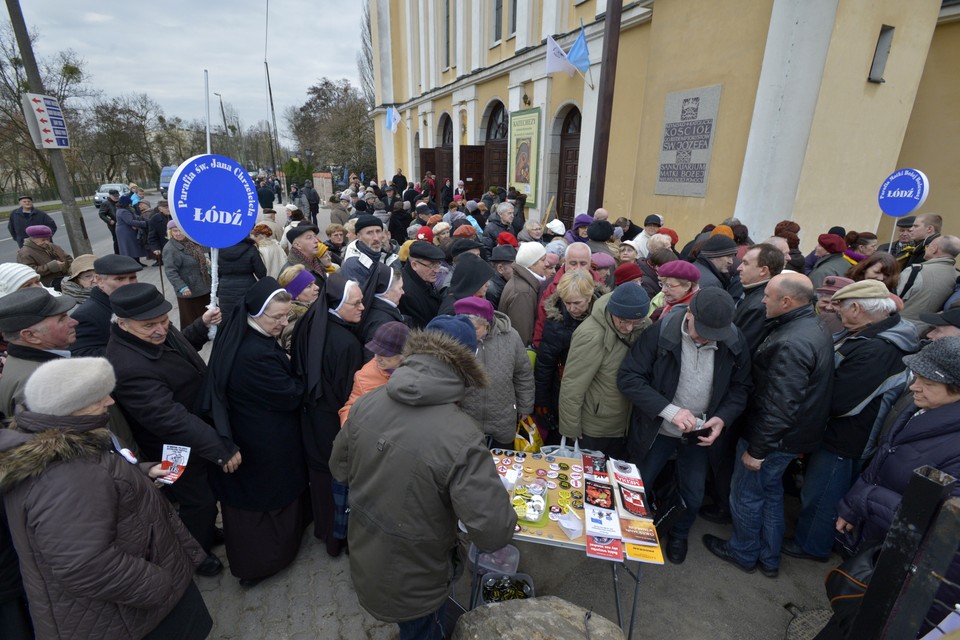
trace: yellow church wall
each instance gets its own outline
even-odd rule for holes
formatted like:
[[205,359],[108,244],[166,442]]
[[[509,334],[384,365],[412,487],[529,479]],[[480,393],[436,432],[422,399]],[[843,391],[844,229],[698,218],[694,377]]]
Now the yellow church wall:
[[[941,214],[944,218],[944,233],[960,235],[960,142],[960,117],[956,106],[960,103],[960,21],[940,25],[935,30],[897,163],[896,168],[911,167],[919,169],[927,175],[931,185],[929,196],[920,211]],[[878,233],[885,243],[889,239],[894,220],[883,215]]]
[[[647,45],[646,77],[638,75],[631,82],[644,83],[639,140],[635,156],[634,199],[631,217],[638,222],[652,212],[663,214],[667,226],[678,231],[682,242],[689,240],[708,222],[718,223],[733,213],[737,197],[742,165],[752,118],[752,113],[772,7],[771,0],[730,0],[720,3],[709,0],[659,0],[654,4]],[[704,198],[655,195],[666,95],[670,93],[718,84],[722,86],[706,192]],[[622,55],[617,63],[629,70],[634,64]]]
[[[840,2],[838,8],[795,204],[793,219],[801,225],[802,247],[813,247],[816,235],[837,224],[860,231],[875,231],[881,218],[876,194],[884,178],[898,167],[900,152],[941,4],[940,0],[917,0],[908,4],[896,0],[875,0],[869,3]],[[867,81],[882,24],[895,26],[894,38],[881,84]]]

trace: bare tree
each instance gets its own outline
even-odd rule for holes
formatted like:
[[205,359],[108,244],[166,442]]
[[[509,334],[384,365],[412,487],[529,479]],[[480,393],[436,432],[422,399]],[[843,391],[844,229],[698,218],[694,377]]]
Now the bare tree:
[[361,48],[357,55],[357,61],[360,79],[360,89],[367,103],[369,109],[373,109],[376,104],[375,81],[373,62],[373,51],[370,0],[363,0],[362,5]]

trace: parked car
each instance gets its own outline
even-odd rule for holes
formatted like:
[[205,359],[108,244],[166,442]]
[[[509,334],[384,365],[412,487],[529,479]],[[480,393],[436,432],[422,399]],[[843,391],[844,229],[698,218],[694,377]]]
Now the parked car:
[[130,194],[131,192],[128,186],[122,183],[107,183],[100,185],[100,186],[94,195],[94,203],[98,208],[107,197],[110,190],[118,190],[121,196]]
[[168,189],[172,178],[178,166],[164,166],[161,170],[159,185],[160,193],[163,198],[167,198]]

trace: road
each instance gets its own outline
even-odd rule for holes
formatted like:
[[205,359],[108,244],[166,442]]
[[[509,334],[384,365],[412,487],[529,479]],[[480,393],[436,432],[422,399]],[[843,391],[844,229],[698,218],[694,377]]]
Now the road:
[[[112,253],[112,238],[106,226],[100,219],[98,215],[98,208],[91,206],[81,207],[81,211],[94,254],[100,256]],[[16,262],[17,246],[6,230],[6,221],[4,221],[0,243],[0,262]],[[58,225],[58,230],[54,237],[54,242],[58,244],[68,253],[75,256],[75,252],[70,248],[61,211],[46,211]]]

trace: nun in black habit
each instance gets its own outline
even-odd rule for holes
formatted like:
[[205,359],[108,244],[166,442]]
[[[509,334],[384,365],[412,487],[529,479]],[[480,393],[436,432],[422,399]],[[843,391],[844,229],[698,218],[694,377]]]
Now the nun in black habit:
[[[335,494],[344,502],[346,491],[342,485],[336,487],[329,469],[329,462],[333,442],[340,429],[339,411],[349,399],[355,373],[364,365],[364,348],[358,337],[363,310],[363,291],[358,283],[337,272],[329,276],[321,296],[298,322],[294,333],[292,359],[294,371],[305,383],[303,426],[303,444],[307,462],[314,518],[314,535],[325,542],[328,554],[337,557],[346,545],[345,526],[339,536],[334,536]],[[342,518],[344,504],[339,510]]]
[[289,359],[277,338],[287,324],[292,297],[273,277],[258,280],[246,293],[243,304],[236,306],[218,330],[209,362],[203,409],[211,415],[219,432],[233,440],[244,451],[243,465],[233,474],[216,473],[211,482],[221,502],[226,552],[232,574],[239,578],[242,586],[251,586],[289,566],[298,553],[303,530],[309,522],[308,477],[301,442],[301,412],[304,386],[293,374]]

